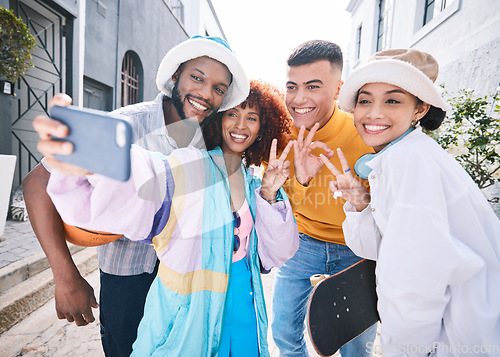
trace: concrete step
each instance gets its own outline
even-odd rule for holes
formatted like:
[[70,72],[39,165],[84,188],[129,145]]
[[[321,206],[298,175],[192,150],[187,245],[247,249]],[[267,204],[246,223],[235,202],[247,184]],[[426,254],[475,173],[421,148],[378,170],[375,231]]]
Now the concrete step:
[[[40,252],[12,263],[4,267],[0,268],[0,295],[12,287],[36,275],[42,271],[50,267],[48,260],[43,252]],[[71,244],[67,244],[72,255],[85,248]]]
[[[53,297],[55,288],[52,272],[49,268],[49,265],[44,253],[40,253],[13,263],[5,267],[0,269],[0,335],[18,322],[37,309]],[[96,248],[84,248],[72,245],[69,248],[73,255],[73,259],[83,277],[84,276],[97,269],[98,265],[96,255]]]

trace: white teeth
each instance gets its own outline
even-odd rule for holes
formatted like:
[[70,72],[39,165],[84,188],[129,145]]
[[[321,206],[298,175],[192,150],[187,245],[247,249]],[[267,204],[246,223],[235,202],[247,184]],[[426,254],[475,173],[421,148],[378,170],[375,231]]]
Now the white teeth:
[[245,135],[241,135],[233,133],[230,133],[231,137],[233,137],[237,139],[245,140],[248,137]]
[[370,131],[377,131],[386,129],[390,126],[374,125],[365,125],[365,128]]
[[313,110],[313,108],[297,108],[293,109],[299,114],[304,114],[309,112]]
[[198,110],[203,111],[207,110],[209,108],[207,107],[202,105],[194,101],[190,100],[189,99],[189,103]]

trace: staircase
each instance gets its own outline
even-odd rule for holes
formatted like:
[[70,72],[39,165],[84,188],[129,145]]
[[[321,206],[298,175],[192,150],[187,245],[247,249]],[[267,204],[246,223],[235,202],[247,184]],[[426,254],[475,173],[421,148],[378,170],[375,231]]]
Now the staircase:
[[[7,255],[12,262],[0,268],[0,335],[9,329],[28,315],[40,307],[54,296],[55,287],[51,269],[45,255],[41,250],[35,237],[28,222],[7,221],[6,231],[0,242],[0,258]],[[80,273],[84,276],[97,269],[96,248],[85,248],[68,244],[71,253]],[[27,251],[19,247],[33,246]]]

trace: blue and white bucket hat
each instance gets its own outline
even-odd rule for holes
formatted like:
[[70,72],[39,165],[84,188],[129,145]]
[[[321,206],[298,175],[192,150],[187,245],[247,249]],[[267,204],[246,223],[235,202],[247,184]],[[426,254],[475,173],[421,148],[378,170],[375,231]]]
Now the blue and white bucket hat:
[[235,107],[241,103],[247,98],[250,88],[248,79],[243,68],[225,40],[219,37],[213,37],[195,36],[172,48],[164,57],[158,69],[156,81],[158,89],[167,96],[171,98],[174,85],[172,77],[182,63],[203,56],[207,56],[216,60],[226,65],[232,75],[232,81],[225,95],[221,105],[218,111],[220,112]]

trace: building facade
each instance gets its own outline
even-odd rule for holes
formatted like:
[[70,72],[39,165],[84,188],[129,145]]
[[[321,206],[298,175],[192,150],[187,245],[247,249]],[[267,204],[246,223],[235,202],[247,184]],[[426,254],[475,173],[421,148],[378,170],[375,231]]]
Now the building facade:
[[500,68],[498,63],[500,56],[500,1],[496,0],[350,0],[347,10],[352,16],[351,38],[347,58],[347,71],[355,69],[377,51],[392,48],[415,48],[432,54],[440,63],[440,72],[437,82],[444,85],[447,91],[455,92],[461,89],[473,89],[477,95],[494,94],[500,84]]
[[24,177],[40,160],[41,156],[36,147],[38,138],[32,127],[32,121],[35,116],[48,113],[48,104],[53,95],[62,92],[69,94],[73,99],[75,105],[108,111],[130,104],[154,99],[158,93],[155,81],[157,69],[165,53],[175,45],[196,34],[225,37],[210,0],[149,0],[145,1],[127,0],[0,0],[0,5],[11,10],[24,21],[36,40],[36,48],[33,52],[33,66],[15,85],[15,95],[12,99],[12,118],[2,117],[1,121],[11,121],[10,130],[1,130],[0,140],[12,149],[4,154],[16,154],[17,160],[13,188],[19,187]]
[[[380,50],[394,48],[415,48],[432,54],[440,64],[440,72],[436,83],[443,85],[448,97],[455,97],[460,89],[474,90],[474,97],[499,94],[500,82],[500,0],[350,0],[347,9],[352,15],[351,40],[346,59],[346,74],[362,64],[374,53]],[[499,218],[500,216],[500,182],[483,190]]]

